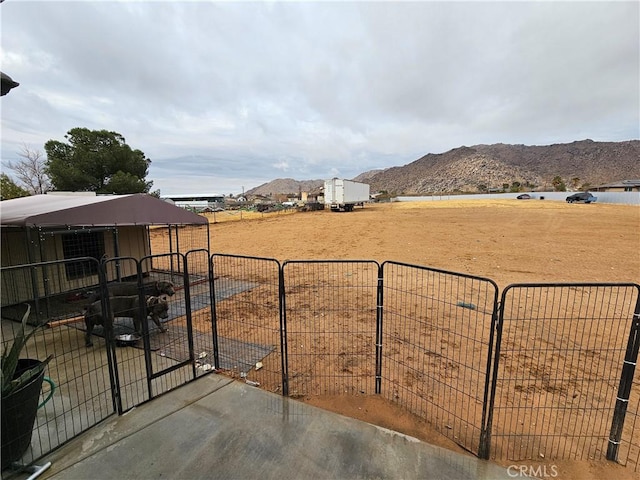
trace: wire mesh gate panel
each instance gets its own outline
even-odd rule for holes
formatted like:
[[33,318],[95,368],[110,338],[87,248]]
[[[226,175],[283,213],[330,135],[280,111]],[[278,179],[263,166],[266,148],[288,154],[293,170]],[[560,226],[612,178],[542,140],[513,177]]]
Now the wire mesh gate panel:
[[293,397],[312,395],[341,394],[375,394],[376,372],[377,300],[379,264],[373,261],[338,261],[291,261],[283,263],[283,292],[286,333],[288,392]]
[[[110,259],[104,263],[104,269],[108,271],[125,266],[127,270],[135,269],[138,273],[134,288],[143,299],[148,295],[165,295],[157,290],[159,285],[171,284],[176,294],[165,297],[168,303],[167,319],[160,319],[160,326],[150,321],[142,322],[142,338],[134,346],[115,349],[115,373],[119,396],[119,411],[124,411],[192,380],[204,370],[196,370],[195,349],[212,351],[213,342],[208,277],[208,252],[196,249],[185,256],[177,253],[144,257],[140,261],[130,258]],[[119,317],[114,313],[114,336],[135,332],[133,318]],[[200,319],[200,331],[194,336],[193,323],[194,314]]]
[[[49,355],[54,355],[44,371],[52,383],[44,382],[40,402],[51,393],[51,384],[55,385],[51,398],[37,412],[30,446],[20,463],[27,464],[44,455],[95,425],[115,412],[115,406],[112,396],[112,380],[109,360],[110,352],[106,349],[86,349],[83,329],[76,327],[83,325],[83,309],[89,296],[95,291],[98,280],[98,263],[95,259],[79,258],[72,261],[59,261],[16,267],[1,268],[2,282],[1,299],[3,352],[20,328],[20,321],[27,309],[26,304],[31,305],[28,330],[35,325],[47,325],[31,338],[20,357],[43,360]],[[80,276],[81,271],[87,274]]]
[[[114,388],[118,412],[124,412],[149,399],[148,388],[146,382],[146,372],[144,350],[136,347],[119,348],[116,350],[113,342],[109,340],[107,333],[103,327],[97,326],[94,329],[93,347],[86,350],[107,351],[110,347],[114,352]],[[109,259],[102,263],[102,267],[106,273],[105,278],[114,278],[120,281],[125,279],[118,272],[126,271],[135,273],[125,278],[134,285],[133,291],[137,293],[138,277],[137,279],[138,264],[135,258],[118,257]],[[113,318],[113,335],[130,334],[134,332],[133,319],[117,317]],[[108,297],[105,302],[106,308],[110,308]]]
[[[213,315],[213,293],[212,276],[210,270],[210,259],[208,251],[202,249],[188,252],[185,256],[185,261],[187,266],[188,290],[184,289],[185,299],[190,311],[194,359],[195,372],[196,376],[201,376],[211,371],[214,367],[215,345]],[[182,356],[182,360],[186,359],[185,351]]]
[[498,295],[497,285],[491,280],[394,262],[384,262],[382,266],[383,283],[381,393],[388,400],[427,420],[435,429],[468,450],[478,454],[485,445],[485,417],[488,404],[488,386],[493,330]]
[[211,258],[213,276],[214,308],[214,336],[216,340],[215,357],[215,366],[227,374],[273,392],[283,392],[283,365],[280,306],[280,265],[278,260],[234,255],[213,254]]
[[164,276],[173,280],[174,286],[177,286],[175,295],[167,298],[169,304],[168,317],[159,327],[150,321],[143,323],[143,342],[145,353],[147,357],[147,378],[151,398],[191,381],[195,377],[191,311],[190,304],[190,289],[188,273],[185,257],[181,254],[174,253],[162,255],[156,255],[144,258],[140,261],[141,271],[146,271],[145,263],[156,265],[162,261],[169,264],[178,264],[183,276],[178,276],[175,271],[158,269],[153,271],[158,280]]
[[[38,411],[30,448],[23,459],[23,463],[32,462],[98,423],[116,411],[121,413],[189,381],[212,369],[196,369],[195,353],[210,352],[209,358],[213,357],[213,329],[208,271],[209,257],[207,250],[195,250],[184,257],[178,254],[146,257],[139,261],[133,258],[112,258],[101,263],[94,259],[85,258],[2,268],[2,336],[3,350],[15,336],[28,303],[32,307],[28,326],[47,325],[27,343],[21,358],[43,359],[53,353],[53,359],[44,371],[55,386],[51,399]],[[125,279],[121,276],[128,271],[127,281],[116,283],[133,288],[132,293],[149,294],[158,282],[172,282],[176,292],[169,300],[168,319],[161,325],[167,331],[163,332],[152,322],[142,322],[143,338],[134,347],[116,348],[113,340],[116,335],[134,332],[133,320],[112,311],[112,300],[104,295],[107,290],[107,278]],[[101,302],[101,310],[115,313],[111,339],[102,325],[95,326],[92,337],[93,347],[86,346],[85,308],[92,301]],[[192,318],[198,319],[198,331],[193,335]],[[49,382],[44,383],[42,398],[48,395]],[[163,265],[181,265],[173,270],[162,270]],[[131,272],[137,272],[132,281]]]
[[[189,252],[195,250],[205,250],[209,251],[210,243],[210,237],[209,224],[205,225],[155,225],[148,227],[149,233],[150,253],[153,255],[158,255],[178,253],[185,255]],[[171,260],[170,256],[164,258]],[[176,267],[181,269],[181,266]]]
[[[637,363],[638,285],[565,284],[560,285],[511,285],[502,293],[500,329],[497,341],[495,376],[495,397],[491,430],[492,457],[516,461],[539,458],[588,459],[604,459],[612,441],[619,446],[616,459],[623,464],[632,464],[637,470],[640,447],[640,428],[637,424],[640,390],[637,380],[627,378],[631,396],[617,400],[625,363]],[[627,417],[618,439],[611,438],[614,412],[619,402],[627,405]],[[635,359],[625,357],[632,349],[635,341]]]

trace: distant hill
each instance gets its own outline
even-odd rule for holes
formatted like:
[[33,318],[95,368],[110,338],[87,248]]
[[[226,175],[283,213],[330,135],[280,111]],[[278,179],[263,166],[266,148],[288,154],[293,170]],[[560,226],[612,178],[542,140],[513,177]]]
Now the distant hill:
[[560,176],[567,186],[575,183],[578,187],[587,184],[592,186],[627,179],[640,179],[640,140],[621,142],[596,142],[585,140],[571,143],[546,146],[532,146],[496,144],[457,148],[441,154],[429,154],[405,166],[389,168],[371,177],[368,182],[373,191],[380,190],[396,193],[417,194],[462,191],[478,192],[478,187],[499,188],[505,183],[510,185],[515,181],[539,190],[551,190],[554,177]]
[[277,179],[246,191],[245,194],[250,195],[260,195],[269,196],[279,194],[296,194],[300,191],[312,191],[324,185],[324,180],[307,180],[299,181],[289,178]]
[[356,177],[350,180],[352,180],[358,182],[365,183],[369,183],[372,177],[384,171],[384,169],[374,169],[376,170],[371,170],[360,174]]
[[[428,154],[404,166],[365,172],[352,179],[370,184],[372,192],[384,190],[396,194],[413,194],[446,193],[461,191],[475,192],[483,189],[502,188],[503,184],[518,182],[530,189],[551,190],[554,177],[559,176],[568,187],[594,186],[626,179],[640,179],[640,139],[621,142],[595,142],[590,139],[571,143],[543,146],[508,145],[504,144],[464,146],[439,154]],[[249,191],[267,195],[271,193],[297,193],[300,189],[307,191],[323,185],[323,180],[298,181],[291,179],[278,179]]]

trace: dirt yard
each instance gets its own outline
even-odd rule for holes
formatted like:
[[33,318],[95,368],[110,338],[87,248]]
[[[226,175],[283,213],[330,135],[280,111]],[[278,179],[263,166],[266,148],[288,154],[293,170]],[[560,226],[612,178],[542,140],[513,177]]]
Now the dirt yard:
[[264,216],[256,220],[214,224],[211,229],[211,250],[216,253],[230,253],[268,257],[280,260],[293,259],[352,259],[393,260],[493,278],[501,288],[515,282],[587,281],[602,282],[640,281],[640,210],[637,206],[566,204],[562,202],[531,200],[496,200],[492,201],[447,201],[374,204],[346,213],[334,213],[327,211],[298,213],[291,215]]
[[[267,257],[280,260],[309,259],[340,259],[391,260],[486,277],[495,281],[501,289],[510,284],[521,282],[640,282],[640,210],[637,206],[601,205],[569,205],[562,202],[540,201],[497,200],[493,201],[450,201],[373,204],[349,213],[311,212],[272,216],[262,215],[258,219],[229,222],[219,221],[211,226],[211,252]],[[381,398],[365,395],[317,396],[303,398],[314,405],[401,432],[456,451],[464,451],[420,419]],[[539,460],[528,460],[528,464],[547,466],[547,477],[596,479],[606,477],[624,479],[637,478],[633,470],[602,461]],[[507,467],[514,462],[500,461]]]

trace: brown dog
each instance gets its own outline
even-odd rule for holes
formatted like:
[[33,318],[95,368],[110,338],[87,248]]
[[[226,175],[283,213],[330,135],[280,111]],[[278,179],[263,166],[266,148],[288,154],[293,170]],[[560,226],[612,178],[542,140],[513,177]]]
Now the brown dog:
[[[149,315],[161,332],[167,331],[161,324],[160,319],[164,319],[168,318],[168,303],[165,299],[155,296],[145,296],[145,302],[141,307],[138,294],[131,296],[117,296],[109,298],[113,317],[126,317],[133,318],[135,330],[138,334],[142,334],[142,320],[146,320]],[[86,330],[85,343],[87,347],[93,346],[91,335],[95,325],[113,326],[113,318],[105,318],[102,309],[101,301],[96,301],[87,306],[84,316]],[[106,325],[105,320],[110,322]]]

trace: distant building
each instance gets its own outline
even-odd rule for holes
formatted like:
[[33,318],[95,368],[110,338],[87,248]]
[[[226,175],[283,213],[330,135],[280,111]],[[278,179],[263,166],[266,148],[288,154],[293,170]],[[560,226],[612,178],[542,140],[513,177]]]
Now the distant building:
[[185,194],[165,195],[161,197],[164,200],[169,201],[179,207],[198,212],[213,211],[225,207],[225,199],[224,195],[211,193],[206,194]]
[[606,184],[590,188],[591,191],[606,192],[640,192],[640,178],[635,180],[625,180],[609,184]]

